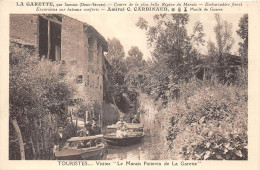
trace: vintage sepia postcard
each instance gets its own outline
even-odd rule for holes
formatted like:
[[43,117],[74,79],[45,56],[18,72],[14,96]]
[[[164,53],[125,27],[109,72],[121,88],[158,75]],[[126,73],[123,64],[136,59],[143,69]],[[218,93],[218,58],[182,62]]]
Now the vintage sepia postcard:
[[0,125],[2,133],[0,145],[2,149],[0,156],[2,163],[0,169],[114,169],[129,168],[176,169],[260,169],[260,121],[259,117],[260,85],[259,48],[260,40],[260,3],[247,1],[74,1],[12,1],[0,1],[1,9],[1,96],[0,101],[1,121]]

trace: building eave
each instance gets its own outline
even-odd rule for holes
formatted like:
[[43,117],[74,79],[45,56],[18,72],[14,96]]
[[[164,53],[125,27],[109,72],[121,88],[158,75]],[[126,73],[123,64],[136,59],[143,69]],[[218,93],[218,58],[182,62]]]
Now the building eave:
[[103,36],[92,26],[87,24],[88,23],[84,23],[84,31],[87,31],[85,32],[92,34],[90,35],[95,35],[93,36],[97,37],[98,41],[102,44],[103,49],[106,53],[108,51],[108,47],[107,42]]

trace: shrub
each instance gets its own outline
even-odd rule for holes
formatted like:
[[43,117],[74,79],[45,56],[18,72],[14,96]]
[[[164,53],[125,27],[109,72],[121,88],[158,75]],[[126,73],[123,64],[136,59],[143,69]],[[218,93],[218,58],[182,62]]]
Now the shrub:
[[[71,87],[68,82],[61,78],[59,74],[58,63],[49,61],[45,59],[39,60],[39,57],[34,56],[34,51],[33,47],[26,47],[14,43],[10,43],[10,54],[9,58],[10,63],[9,78],[9,101],[10,105],[9,114],[10,120],[17,120],[15,125],[21,129],[21,134],[17,131],[22,138],[23,141],[20,140],[20,144],[25,142],[25,159],[32,159],[32,155],[37,154],[43,154],[51,144],[50,136],[51,136],[57,121],[53,120],[59,117],[64,117],[66,111],[62,111],[69,101],[69,99],[74,90]],[[9,137],[10,147],[17,148],[17,135],[10,125]],[[18,159],[19,151],[17,150],[11,154],[10,159]],[[42,150],[39,149],[39,143],[42,144]],[[23,159],[24,155],[21,159]]]
[[168,107],[162,110],[162,111],[165,116],[165,126],[166,128],[162,136],[165,140],[167,153],[171,159],[179,159],[212,160],[230,160],[239,159],[246,160],[248,151],[247,126],[248,117],[247,112],[247,88],[236,86],[230,86],[219,84],[210,85],[194,82],[193,82],[182,85],[186,87],[186,91],[182,90],[183,94],[179,102],[173,102],[169,103]]
[[103,127],[107,127],[105,126],[109,125],[116,123],[119,119],[119,115],[120,115],[118,108],[115,105],[111,104],[103,103],[103,109],[102,107],[103,116],[103,120],[102,118],[103,123]]

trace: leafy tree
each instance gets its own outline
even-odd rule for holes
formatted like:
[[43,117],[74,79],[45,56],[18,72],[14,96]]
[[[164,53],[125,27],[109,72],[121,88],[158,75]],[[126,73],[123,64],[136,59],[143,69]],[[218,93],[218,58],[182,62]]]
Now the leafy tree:
[[106,57],[109,63],[108,64],[110,68],[108,70],[108,79],[105,83],[104,92],[105,97],[108,101],[106,102],[119,106],[122,98],[122,93],[126,90],[126,86],[124,81],[126,72],[126,68],[124,60],[125,58],[125,54],[124,49],[121,43],[118,39],[114,38],[113,39],[109,39],[107,40],[108,44],[108,51],[106,55]]
[[138,47],[131,47],[131,48],[128,52],[128,56],[125,61],[127,70],[125,81],[128,87],[129,88],[133,88],[139,90],[144,91],[144,89],[146,81],[146,73],[145,75],[146,67],[146,62],[147,61],[143,60],[143,54],[139,49]]
[[214,30],[216,34],[217,45],[218,49],[218,54],[229,53],[233,46],[234,42],[234,40],[232,36],[232,24],[226,21],[222,21],[220,16],[221,15],[217,14],[215,16],[217,23],[217,24],[214,29]]
[[193,28],[193,32],[191,36],[191,43],[193,46],[193,50],[195,50],[199,52],[200,52],[201,48],[201,47],[205,45],[205,41],[204,38],[206,34],[203,32],[204,30],[202,23],[199,21],[198,21],[194,24]]
[[44,59],[40,60],[34,56],[34,49],[29,49],[23,46],[19,46],[11,43],[10,48],[10,63],[9,78],[10,120],[15,130],[10,129],[10,140],[18,141],[14,138],[17,134],[20,145],[20,152],[21,156],[20,159],[25,159],[25,155],[23,146],[23,143],[30,143],[34,151],[36,147],[37,149],[39,138],[45,148],[47,146],[45,137],[49,135],[48,125],[55,123],[50,121],[48,117],[52,114],[60,117],[66,113],[64,106],[68,104],[70,96],[73,92],[66,81],[59,76],[57,63],[54,63]]
[[152,69],[150,70],[152,75],[151,81],[152,91],[151,93],[155,95],[155,99],[162,98],[166,104],[168,99],[168,91],[172,89],[176,89],[176,86],[181,79],[187,80],[193,76],[194,65],[195,66],[197,62],[197,58],[199,54],[199,50],[194,46],[196,45],[198,46],[204,43],[203,37],[206,35],[203,32],[203,27],[201,23],[196,23],[193,34],[190,36],[188,35],[186,27],[189,21],[189,14],[160,14],[154,16],[155,26],[149,26],[147,21],[140,17],[136,25],[142,29],[147,30],[147,41],[151,48],[152,46],[152,54],[154,58]]
[[232,24],[226,21],[223,21],[220,16],[219,14],[215,14],[215,18],[217,23],[215,27],[214,26],[214,31],[216,35],[216,44],[211,41],[208,42],[209,47],[208,50],[209,55],[211,55],[217,58],[217,62],[219,62],[219,64],[223,64],[223,60],[222,55],[230,52],[233,46],[234,42],[234,40],[232,36]]
[[225,82],[227,81],[228,73],[227,75],[228,70],[227,61],[232,48],[234,43],[234,40],[232,36],[232,24],[226,21],[222,20],[219,14],[215,14],[215,18],[217,23],[215,27],[214,26],[214,31],[216,35],[216,45],[214,42],[210,41],[208,43],[208,52],[210,61],[208,61],[208,63],[212,63],[208,65],[209,69],[211,67],[216,74],[217,72],[217,76],[220,81]]
[[238,26],[239,26],[239,30],[237,30],[237,34],[240,36],[243,41],[244,42],[239,42],[239,47],[240,45],[239,52],[240,56],[244,59],[243,61],[243,65],[246,66],[247,66],[248,56],[248,14],[244,14],[242,18],[240,20]]
[[143,65],[144,67],[145,60],[143,60],[143,54],[139,49],[138,47],[134,46],[134,47],[132,46],[130,50],[128,52],[128,57],[127,57],[125,62],[126,62],[127,69],[128,71],[132,68],[135,67],[139,67],[140,69]]
[[123,62],[125,55],[124,49],[121,43],[118,39],[114,38],[113,39],[109,39],[107,40],[108,44],[108,51],[106,55],[107,60],[108,60],[112,67],[113,71],[113,77],[115,78],[114,82],[115,80],[114,84],[117,83],[122,84],[124,78],[125,70],[124,62]]
[[[156,59],[157,61],[167,65],[167,67],[173,76],[174,75],[178,80],[184,73],[183,69],[184,59],[188,54],[191,47],[189,43],[189,39],[185,26],[188,22],[190,16],[186,14],[173,14],[169,15],[163,14],[153,16],[157,26],[150,26],[148,32],[147,31],[148,42],[154,49],[152,54]],[[136,26],[143,28],[146,23],[140,19]]]

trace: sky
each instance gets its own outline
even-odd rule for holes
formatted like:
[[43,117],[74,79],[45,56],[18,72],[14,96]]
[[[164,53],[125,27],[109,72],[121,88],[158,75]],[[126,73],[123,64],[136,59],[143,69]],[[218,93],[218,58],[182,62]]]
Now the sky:
[[[154,14],[153,13],[147,14],[123,14],[123,13],[119,15],[118,13],[110,14],[92,14],[91,15],[85,14],[74,14],[68,15],[71,17],[87,23],[91,25],[107,40],[108,38],[112,39],[114,37],[119,39],[124,48],[126,55],[129,50],[132,46],[136,46],[142,51],[144,55],[144,59],[151,57],[150,51],[153,50],[147,46],[147,41],[146,32],[136,26],[139,17],[142,17],[148,21],[148,23],[152,23]],[[194,24],[199,20],[202,24],[206,35],[204,39],[208,42],[208,40],[215,41],[214,25],[215,27],[216,22],[214,14],[190,14],[190,20],[187,26],[187,30],[189,35],[191,35]],[[233,27],[232,29],[233,33],[233,37],[235,41],[233,48],[231,52],[234,54],[238,51],[238,44],[241,40],[235,31],[239,29],[238,25],[239,21],[243,14],[229,14],[225,13],[220,15],[222,19],[232,23]],[[205,55],[207,53],[206,46],[200,51]]]

